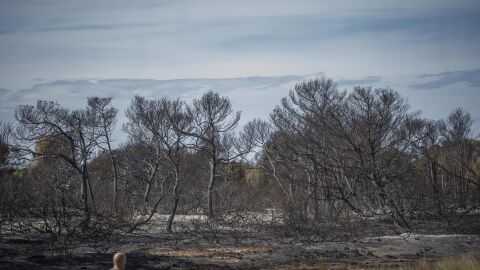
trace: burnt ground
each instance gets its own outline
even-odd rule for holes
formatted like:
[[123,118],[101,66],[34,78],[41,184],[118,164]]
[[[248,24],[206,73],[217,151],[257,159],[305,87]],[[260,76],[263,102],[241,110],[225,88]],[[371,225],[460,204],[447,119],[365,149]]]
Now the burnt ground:
[[[58,239],[54,241],[51,237],[34,234],[30,235],[4,235],[0,240],[0,269],[110,269],[112,253],[116,250],[127,252],[127,269],[334,269],[399,267],[417,260],[436,260],[440,258],[460,256],[468,254],[480,254],[480,236],[476,227],[470,226],[469,230],[453,232],[442,225],[431,222],[423,222],[413,234],[400,231],[391,225],[378,222],[366,222],[355,227],[341,228],[348,231],[348,237],[328,237],[316,235],[304,236],[292,236],[275,229],[265,230],[224,232],[196,231],[179,231],[175,233],[166,233],[157,229],[159,224],[146,228],[142,232],[122,235],[117,238],[103,241],[61,244]],[[326,232],[328,236],[333,236],[333,232]],[[471,224],[480,224],[472,220]]]

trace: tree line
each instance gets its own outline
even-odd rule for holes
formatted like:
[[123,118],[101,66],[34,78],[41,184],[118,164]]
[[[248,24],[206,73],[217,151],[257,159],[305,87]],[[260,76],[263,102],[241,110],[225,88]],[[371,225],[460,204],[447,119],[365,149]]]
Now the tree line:
[[[471,130],[473,122],[469,113],[460,108],[454,110],[443,120],[424,119],[420,113],[411,111],[407,102],[399,93],[387,88],[355,87],[349,91],[340,91],[333,80],[322,78],[298,83],[273,111],[268,120],[255,119],[239,128],[240,112],[236,112],[228,98],[210,90],[190,103],[178,98],[163,97],[153,100],[135,95],[125,113],[128,121],[118,128],[116,124],[118,110],[112,106],[111,98],[89,97],[84,109],[71,110],[55,102],[39,100],[36,105],[20,105],[15,112],[15,122],[0,124],[0,228],[5,232],[21,232],[39,231],[60,235],[117,230],[131,232],[161,216],[165,218],[165,231],[171,232],[178,214],[205,216],[210,223],[228,223],[235,227],[246,223],[263,224],[270,223],[300,231],[314,231],[323,226],[348,220],[382,216],[389,217],[396,226],[409,230],[414,230],[413,223],[418,220],[437,220],[453,227],[480,208],[480,143]],[[119,128],[128,136],[127,142],[113,144],[112,133]]]

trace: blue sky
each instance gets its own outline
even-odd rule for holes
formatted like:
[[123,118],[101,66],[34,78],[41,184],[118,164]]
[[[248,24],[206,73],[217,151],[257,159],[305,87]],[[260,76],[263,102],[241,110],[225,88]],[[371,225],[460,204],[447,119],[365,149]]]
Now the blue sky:
[[296,82],[312,77],[325,76],[339,80],[340,87],[349,88],[357,83],[381,87],[390,86],[407,97],[415,110],[422,110],[425,116],[437,119],[443,117],[454,107],[465,107],[480,123],[480,81],[480,0],[443,0],[397,1],[390,0],[302,1],[263,0],[251,1],[140,1],[0,0],[0,119],[10,119],[16,104],[34,103],[38,99],[51,99],[72,107],[82,107],[80,100],[90,95],[113,96],[117,106],[122,110],[134,94],[142,94],[153,98],[164,95],[194,98],[210,87],[231,97],[238,109],[243,111],[245,120],[256,116],[266,118],[271,110]]

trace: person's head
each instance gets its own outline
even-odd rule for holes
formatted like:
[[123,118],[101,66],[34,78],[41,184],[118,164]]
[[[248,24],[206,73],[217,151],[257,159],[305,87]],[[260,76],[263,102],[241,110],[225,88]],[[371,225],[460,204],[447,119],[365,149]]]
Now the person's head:
[[125,269],[126,261],[126,256],[125,254],[121,252],[118,252],[114,254],[113,259],[113,269],[118,270],[123,270]]

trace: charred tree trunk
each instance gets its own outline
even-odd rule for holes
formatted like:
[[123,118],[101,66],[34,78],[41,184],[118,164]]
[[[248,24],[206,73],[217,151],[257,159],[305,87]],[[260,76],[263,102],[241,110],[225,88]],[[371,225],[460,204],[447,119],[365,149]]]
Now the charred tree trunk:
[[83,215],[84,220],[83,221],[83,227],[88,227],[90,220],[90,211],[88,201],[88,191],[87,193],[88,185],[88,179],[85,173],[82,173],[81,191],[80,189],[81,196]]
[[144,194],[143,200],[144,198],[144,203],[148,203],[149,199],[149,196],[151,191],[152,181],[149,181],[147,184]]
[[[180,199],[179,188],[179,177],[180,173],[178,164],[179,160],[177,157],[176,164],[175,181],[173,189],[173,206],[172,211],[167,222],[167,226],[166,228],[167,232],[171,232],[172,230],[172,226],[176,213],[178,205]],[[178,149],[178,144],[177,146],[177,151]]]
[[433,190],[435,195],[437,210],[438,215],[442,217],[444,216],[443,209],[443,201],[441,197],[440,190],[438,184],[438,177],[437,170],[435,162],[430,162],[429,166],[429,170],[430,178]]
[[167,226],[166,228],[167,232],[172,232],[172,226],[176,213],[178,206],[178,202],[179,204],[180,197],[175,195],[174,200],[174,202],[173,206],[172,211],[167,222]]
[[216,170],[217,165],[214,159],[213,158],[210,162],[210,175],[207,194],[208,204],[208,218],[213,220],[214,216],[213,195],[214,192]]
[[111,148],[110,141],[111,140],[107,139],[107,143],[109,152],[110,160],[113,172],[113,205],[114,211],[115,213],[117,209],[118,191],[118,172],[116,160]]

